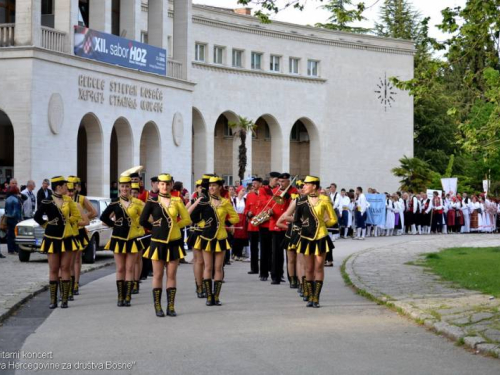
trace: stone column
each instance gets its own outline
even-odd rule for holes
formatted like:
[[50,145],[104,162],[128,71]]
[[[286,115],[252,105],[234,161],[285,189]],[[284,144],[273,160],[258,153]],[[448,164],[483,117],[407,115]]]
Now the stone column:
[[78,24],[78,0],[56,0],[54,3],[54,15],[55,13],[54,27],[56,30],[61,31],[66,33],[65,52],[72,53],[74,45],[74,26]]
[[16,3],[15,32],[14,37],[16,46],[40,46],[41,21],[41,0],[17,0]]
[[148,44],[165,49],[168,49],[168,0],[149,0],[148,11]]
[[174,60],[181,62],[183,67],[183,78],[189,81],[190,73],[190,67],[192,60],[192,55],[194,48],[191,38],[192,10],[192,0],[174,0],[173,39]]
[[141,0],[121,0],[120,7],[120,37],[123,31],[127,32],[124,37],[131,40],[140,41],[141,37],[141,29],[140,25],[141,15]]
[[89,6],[90,10],[89,20],[89,24],[90,28],[98,31],[106,33],[111,34],[112,22],[112,0],[90,0]]

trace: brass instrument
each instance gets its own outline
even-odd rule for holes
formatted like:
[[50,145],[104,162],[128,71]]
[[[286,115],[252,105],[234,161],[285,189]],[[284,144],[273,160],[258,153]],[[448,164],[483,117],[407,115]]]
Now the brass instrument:
[[[269,210],[274,208],[276,204],[284,204],[284,197],[299,175],[296,175],[292,180],[287,188],[278,195],[273,195],[266,204],[262,211],[258,214],[253,217],[250,221],[251,225],[258,226],[269,220],[270,220],[270,216],[268,212]],[[274,204],[268,209],[269,204],[274,201]]]

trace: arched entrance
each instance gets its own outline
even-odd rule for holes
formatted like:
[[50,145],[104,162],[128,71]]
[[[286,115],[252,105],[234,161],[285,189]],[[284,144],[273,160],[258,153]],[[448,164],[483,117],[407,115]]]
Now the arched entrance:
[[148,122],[144,127],[142,132],[140,144],[140,163],[144,168],[143,172],[144,174],[144,184],[145,188],[149,188],[149,182],[150,178],[157,175],[163,171],[159,170],[161,166],[160,135],[157,125],[153,122]]
[[133,137],[131,127],[128,121],[125,118],[121,117],[115,121],[112,131],[110,145],[110,183],[117,182],[120,173],[132,167],[134,151],[133,148]]
[[109,191],[104,191],[103,168],[103,138],[101,125],[97,117],[92,113],[88,113],[82,118],[78,132],[77,147],[77,172],[82,181],[83,193],[93,196],[98,196],[109,197]]
[[281,142],[282,136],[280,125],[274,117],[268,114],[258,117],[255,123],[256,127],[252,137],[252,175],[261,177],[265,177],[273,170],[282,172],[282,159],[281,152],[282,146]]
[[237,164],[237,148],[235,145],[235,140],[233,134],[233,130],[230,125],[230,124],[239,122],[237,115],[233,112],[227,111],[220,115],[216,122],[214,134],[214,172],[225,179],[227,185],[233,185],[235,180],[238,179],[237,172],[234,168]]
[[192,170],[193,176],[192,180],[195,181],[200,178],[204,173],[208,173],[207,166],[207,134],[205,121],[201,113],[197,108],[193,108],[192,117]]
[[313,121],[306,117],[302,117],[293,124],[290,136],[290,173],[293,175],[297,175],[303,177],[309,174],[319,176],[321,169],[320,167],[321,157],[319,134],[317,127]]
[[9,118],[6,113],[0,110],[0,138],[1,142],[0,153],[0,184],[2,184],[9,179],[14,176],[14,129],[12,124]]

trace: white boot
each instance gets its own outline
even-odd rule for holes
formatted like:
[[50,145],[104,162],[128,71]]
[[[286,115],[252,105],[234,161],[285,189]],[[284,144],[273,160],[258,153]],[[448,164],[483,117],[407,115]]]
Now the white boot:
[[361,239],[364,240],[366,235],[366,229],[362,229],[362,235]]
[[346,240],[348,233],[348,228],[346,228],[348,227],[344,228],[344,237]]
[[356,231],[356,239],[359,239],[361,235],[361,228],[357,228]]
[[417,233],[416,229],[416,225],[414,224],[412,224],[411,227],[411,234],[414,235]]

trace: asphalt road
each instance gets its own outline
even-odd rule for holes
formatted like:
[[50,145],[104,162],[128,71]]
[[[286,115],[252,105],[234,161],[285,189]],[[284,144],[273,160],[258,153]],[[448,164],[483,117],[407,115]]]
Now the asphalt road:
[[[223,307],[207,307],[195,296],[191,266],[181,266],[178,276],[177,318],[156,318],[153,308],[149,280],[142,283],[140,295],[134,297],[130,308],[116,308],[114,273],[84,285],[82,292],[67,310],[57,309],[44,318],[39,317],[39,308],[47,308],[48,296],[45,292],[38,297],[46,300],[32,313],[38,321],[36,328],[26,323],[18,328],[21,334],[24,325],[30,329],[29,335],[20,348],[13,344],[13,350],[21,349],[21,353],[49,353],[50,359],[23,359],[16,366],[41,365],[52,366],[52,370],[36,371],[43,374],[97,373],[103,371],[113,374],[298,374],[432,374],[500,374],[500,360],[475,355],[430,332],[407,319],[356,294],[343,283],[338,267],[348,254],[367,248],[401,240],[401,238],[378,238],[365,241],[339,240],[335,254],[336,267],[328,269],[320,309],[309,309],[286,284],[276,286],[261,282],[253,275],[247,275],[248,263],[236,262],[226,268],[226,281],[222,290]],[[15,374],[31,374],[34,370],[20,369]],[[106,366],[121,366],[126,369],[106,370]],[[408,241],[418,241],[420,237],[408,237]],[[93,364],[94,370],[80,370]]]

